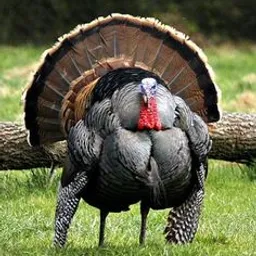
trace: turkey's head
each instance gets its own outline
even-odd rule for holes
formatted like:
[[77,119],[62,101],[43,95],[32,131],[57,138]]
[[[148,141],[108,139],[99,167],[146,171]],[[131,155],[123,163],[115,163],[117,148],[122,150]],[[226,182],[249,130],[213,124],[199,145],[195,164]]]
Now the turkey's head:
[[142,101],[139,118],[138,125],[138,129],[141,130],[147,129],[150,130],[152,129],[157,130],[161,130],[162,126],[161,124],[157,106],[156,94],[157,92],[158,85],[157,81],[153,78],[147,77],[149,78],[144,78],[139,85],[140,92],[142,96]]
[[142,96],[143,100],[146,105],[148,105],[149,101],[156,96],[156,94],[158,86],[157,81],[153,78],[143,78],[140,85],[140,92]]

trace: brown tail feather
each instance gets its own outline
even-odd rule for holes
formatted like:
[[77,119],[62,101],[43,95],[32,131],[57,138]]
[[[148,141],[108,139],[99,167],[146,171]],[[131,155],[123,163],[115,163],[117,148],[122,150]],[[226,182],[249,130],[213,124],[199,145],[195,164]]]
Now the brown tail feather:
[[134,17],[129,15],[114,14],[105,18],[100,18],[88,24],[79,26],[69,34],[63,36],[55,46],[45,52],[43,60],[29,86],[25,98],[25,118],[26,126],[30,133],[29,140],[32,145],[36,145],[63,139],[71,126],[85,115],[86,109],[91,92],[99,78],[111,70],[123,67],[138,67],[153,72],[162,78],[172,93],[179,95],[189,104],[192,110],[200,114],[205,121],[210,122],[217,121],[220,115],[217,105],[218,99],[216,86],[212,80],[206,58],[202,52],[188,37],[171,27],[163,25],[158,21],[154,19]]

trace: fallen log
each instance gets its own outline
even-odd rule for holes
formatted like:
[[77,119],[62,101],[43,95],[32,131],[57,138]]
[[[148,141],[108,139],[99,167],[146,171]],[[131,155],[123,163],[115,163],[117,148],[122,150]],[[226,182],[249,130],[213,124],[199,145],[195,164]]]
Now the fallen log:
[[[64,141],[40,147],[30,147],[27,142],[27,132],[23,125],[7,122],[2,122],[0,125],[0,170],[22,170],[43,167],[62,166],[66,156],[66,142]],[[209,125],[210,134],[213,141],[213,146],[209,156],[210,158],[249,164],[253,163],[256,158],[256,114],[228,113],[224,113],[221,121],[217,123]]]
[[209,130],[210,134],[213,144],[209,157],[213,159],[216,159],[234,162],[243,163],[249,165],[255,163],[256,157],[256,114],[230,113],[223,113],[223,116],[220,122],[209,125]]
[[55,143],[50,145],[39,147],[32,147],[28,145],[27,138],[27,131],[23,125],[9,122],[2,122],[0,125],[0,170],[22,170],[43,167],[62,166],[65,159],[66,153],[66,142],[64,141]]

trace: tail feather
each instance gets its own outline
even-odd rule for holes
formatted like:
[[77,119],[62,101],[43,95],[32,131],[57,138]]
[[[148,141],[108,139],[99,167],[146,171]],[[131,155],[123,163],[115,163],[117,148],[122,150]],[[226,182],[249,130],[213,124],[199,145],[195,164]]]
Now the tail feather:
[[58,102],[62,101],[65,95],[66,91],[62,90],[61,91],[59,87],[55,87],[50,81],[46,81],[46,85],[44,89],[45,100],[46,99],[50,101]]
[[54,118],[54,119],[58,120],[58,116],[60,111],[60,106],[54,102],[47,100],[41,97],[38,97],[38,103],[41,107],[41,112],[38,114],[41,114],[41,116],[48,116],[50,118]]
[[[140,68],[147,71],[151,71],[162,79],[173,94],[179,94],[187,103],[191,103],[191,110],[199,113],[206,122],[218,121],[220,114],[218,108],[218,90],[212,79],[211,70],[203,53],[188,37],[171,27],[163,25],[155,19],[134,17],[129,15],[113,14],[105,18],[100,18],[88,24],[78,26],[75,30],[59,39],[58,43],[44,53],[42,60],[27,90],[25,101],[25,120],[26,126],[30,133],[29,139],[32,146],[48,142],[53,142],[58,138],[64,139],[71,126],[86,114],[86,108],[77,111],[78,107],[89,106],[89,100],[98,79],[111,70],[121,68]],[[58,120],[59,126],[57,130],[53,127],[52,132],[42,132],[50,123],[48,118],[54,118]],[[78,104],[79,98],[85,101],[84,105]],[[54,115],[55,109],[59,114]],[[42,117],[39,124],[38,117]]]

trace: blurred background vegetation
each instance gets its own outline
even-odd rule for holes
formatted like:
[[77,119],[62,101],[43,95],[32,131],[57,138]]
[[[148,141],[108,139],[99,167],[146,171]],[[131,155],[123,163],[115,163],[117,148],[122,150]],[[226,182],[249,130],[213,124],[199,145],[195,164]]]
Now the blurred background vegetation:
[[80,23],[86,23],[101,15],[105,16],[114,12],[127,13],[135,15],[156,17],[163,22],[174,26],[178,29],[190,35],[195,41],[214,42],[221,42],[225,40],[256,40],[256,4],[255,0],[212,0],[214,1],[190,0],[130,0],[126,2],[113,0],[96,0],[92,1],[84,0],[71,1],[67,0],[1,0],[0,11],[0,22],[1,26],[0,43],[16,44],[19,43],[30,43],[43,44],[54,41],[59,36],[73,28],[76,25]]
[[106,16],[114,12],[127,13],[140,16],[149,16],[157,18],[163,23],[170,25],[187,34],[204,50],[216,74],[216,80],[222,91],[222,106],[225,111],[234,111],[256,113],[256,74],[255,70],[256,48],[256,0],[214,0],[210,1],[194,0],[130,0],[125,2],[114,0],[78,0],[74,1],[66,0],[0,0],[0,22],[1,26],[0,41],[0,100],[7,108],[0,108],[0,120],[22,121],[22,106],[20,102],[20,95],[27,82],[28,78],[34,69],[41,53],[53,45],[57,38],[68,32],[78,24],[87,23],[100,16]]

